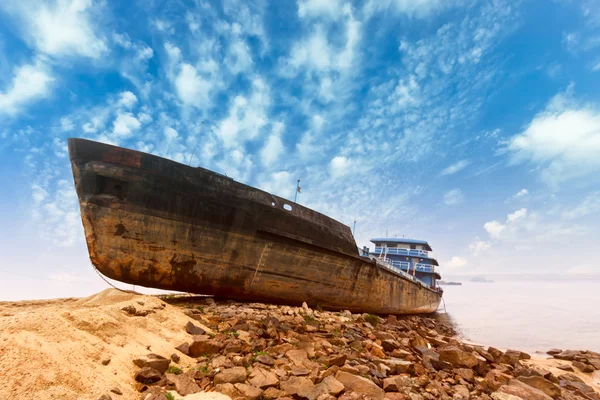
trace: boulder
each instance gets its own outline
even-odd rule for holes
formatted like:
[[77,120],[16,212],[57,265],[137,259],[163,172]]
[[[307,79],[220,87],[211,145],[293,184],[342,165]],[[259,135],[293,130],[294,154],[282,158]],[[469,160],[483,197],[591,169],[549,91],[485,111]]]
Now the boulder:
[[345,388],[343,384],[334,377],[332,376],[327,376],[323,381],[316,386],[317,391],[319,394],[326,393],[330,395],[337,396],[344,391]]
[[553,358],[571,361],[575,359],[575,355],[576,356],[582,355],[580,351],[572,350],[566,350],[552,356],[555,357]]
[[340,366],[340,367],[344,365],[347,359],[347,355],[343,354],[339,354],[337,355],[333,355],[324,359],[324,365],[325,363],[328,367],[335,366]]
[[474,374],[473,370],[466,368],[459,368],[454,371],[456,375],[460,376],[461,378],[470,383],[473,383],[475,374]]
[[192,335],[203,335],[207,332],[205,330],[197,326],[190,321],[188,321],[188,323],[186,325],[186,332]]
[[315,400],[319,394],[314,383],[310,379],[303,377],[292,377],[286,381],[282,381],[280,384],[281,389],[285,391],[288,395],[310,400]]
[[509,394],[520,397],[527,400],[551,400],[552,398],[541,391],[520,381],[514,379],[509,382],[509,385],[504,385],[499,388],[498,392]]
[[589,373],[594,372],[594,368],[591,366],[582,362],[575,360],[573,362],[572,360],[572,365],[576,368],[585,373]]
[[259,355],[256,357],[256,361],[268,366],[273,366],[275,362],[274,363],[274,359],[271,356],[262,354],[263,355]]
[[98,399],[99,400],[112,400],[112,397],[111,396],[107,394],[105,394],[101,395]]
[[385,392],[369,379],[365,378],[345,372],[339,371],[335,376],[337,380],[341,382],[344,386],[346,390],[351,390],[351,391],[367,395],[372,397],[375,399],[383,399],[385,396]]
[[190,371],[179,375],[167,373],[166,376],[167,383],[174,385],[176,392],[183,396],[190,394],[201,392],[202,390],[195,381],[195,371]]
[[189,347],[189,356],[194,358],[199,357],[205,354],[214,354],[219,352],[222,347],[222,344],[213,339],[211,339],[207,336],[202,335],[194,336],[194,340]]
[[189,343],[183,343],[174,348],[186,355],[189,355]]
[[182,399],[184,400],[232,400],[231,397],[230,397],[225,394],[217,392],[202,392],[198,393],[187,395]]
[[148,367],[144,367],[138,371],[135,376],[135,380],[141,383],[146,384],[151,384],[157,382],[162,379],[162,374],[154,368]]
[[265,370],[261,368],[254,368],[251,372],[248,379],[249,383],[258,388],[263,389],[276,386],[279,384],[279,380],[273,372]]
[[141,368],[147,367],[152,368],[156,370],[161,374],[166,372],[169,367],[171,360],[159,355],[151,353],[134,359],[133,362],[135,365]]
[[240,367],[227,368],[215,375],[214,380],[214,384],[229,383],[243,383],[246,379],[247,373],[244,367],[238,366]]
[[494,400],[528,400],[517,396],[505,393],[497,392],[495,392],[491,394],[491,398]]
[[254,386],[241,383],[236,383],[234,386],[240,393],[244,398],[250,400],[254,400],[259,399],[263,395],[263,391],[261,389],[257,388]]
[[554,355],[559,354],[563,351],[560,349],[553,348],[555,349],[551,349],[547,351],[547,354],[554,356]]
[[546,379],[540,376],[521,376],[516,379],[543,392],[554,399],[558,398],[561,394],[561,390],[558,386]]
[[401,393],[395,392],[387,392],[385,395],[385,399],[390,400],[408,400],[411,398],[406,395]]
[[439,355],[439,359],[450,363],[456,367],[463,367],[472,368],[476,366],[479,362],[477,357],[470,353],[461,350],[454,346],[448,346],[438,350]]

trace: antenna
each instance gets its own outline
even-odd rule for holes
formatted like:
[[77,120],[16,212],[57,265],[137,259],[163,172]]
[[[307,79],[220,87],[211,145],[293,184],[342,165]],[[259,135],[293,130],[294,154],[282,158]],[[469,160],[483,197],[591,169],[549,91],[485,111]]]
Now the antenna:
[[353,237],[355,233],[356,221],[355,219],[353,227],[353,233],[352,231],[353,235]]
[[297,185],[294,199],[294,203],[296,203],[297,198],[297,194],[301,192],[301,187],[299,186],[300,180],[298,177],[297,181]]
[[[197,142],[195,147],[191,154],[190,153],[190,157],[188,161],[188,165],[191,166],[191,163],[193,156],[195,153],[199,144],[199,142]],[[201,127],[200,132],[202,132],[202,129],[204,125],[204,121],[201,122]]]

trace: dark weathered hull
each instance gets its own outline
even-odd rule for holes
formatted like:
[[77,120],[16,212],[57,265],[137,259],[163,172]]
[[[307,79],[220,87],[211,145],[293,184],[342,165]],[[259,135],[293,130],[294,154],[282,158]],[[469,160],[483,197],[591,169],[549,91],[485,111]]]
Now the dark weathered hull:
[[[91,262],[106,276],[123,282],[156,288],[222,296],[244,300],[282,302],[293,304],[307,303],[324,307],[376,313],[429,313],[437,310],[441,297],[440,293],[388,271],[359,256],[349,227],[314,211],[204,169],[190,167],[151,155],[80,139],[69,139],[69,151]],[[291,211],[284,209],[285,204],[293,207]]]

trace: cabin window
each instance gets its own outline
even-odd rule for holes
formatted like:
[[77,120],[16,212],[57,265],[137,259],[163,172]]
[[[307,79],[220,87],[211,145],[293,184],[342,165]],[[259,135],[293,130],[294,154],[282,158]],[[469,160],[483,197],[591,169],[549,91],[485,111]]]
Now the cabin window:
[[416,249],[416,245],[415,244],[411,244],[410,247],[410,249]]
[[288,204],[284,204],[283,208],[288,211],[292,211],[292,206]]

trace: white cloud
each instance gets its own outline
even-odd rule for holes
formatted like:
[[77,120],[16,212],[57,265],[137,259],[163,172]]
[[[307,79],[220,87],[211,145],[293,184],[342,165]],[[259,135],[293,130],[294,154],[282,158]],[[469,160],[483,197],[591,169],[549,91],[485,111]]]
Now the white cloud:
[[10,86],[3,91],[0,91],[0,113],[13,115],[19,112],[25,105],[38,99],[48,97],[52,83],[54,79],[50,74],[46,66],[43,63],[39,62],[35,64],[24,65],[15,69],[13,78]]
[[220,121],[214,132],[221,140],[226,148],[241,146],[245,141],[256,138],[261,132],[263,127],[268,123],[267,112],[270,102],[269,88],[261,78],[254,78],[252,85],[252,91],[249,98],[241,95],[236,96],[231,103],[227,117]]
[[514,195],[514,198],[517,198],[525,196],[529,193],[527,189],[525,188],[522,189]]
[[349,173],[351,169],[352,163],[348,158],[341,156],[336,156],[331,160],[330,165],[330,173],[333,178],[337,178],[345,175]]
[[468,248],[471,253],[475,256],[482,255],[480,254],[484,253],[491,248],[491,244],[489,241],[485,241],[477,239],[476,240],[469,244]]
[[178,136],[178,132],[173,128],[169,126],[167,126],[168,127],[165,127],[163,133],[164,131],[165,138],[169,141],[176,139]]
[[294,195],[295,185],[296,181],[292,177],[289,172],[285,171],[279,171],[270,174],[258,184],[261,189],[273,194],[286,198],[290,198]]
[[249,46],[242,40],[238,38],[238,39],[232,41],[229,46],[229,52],[224,62],[228,67],[233,74],[238,74],[246,71],[250,69],[253,63],[251,55]]
[[116,137],[126,137],[130,136],[133,132],[138,130],[141,126],[140,121],[136,118],[129,111],[124,113],[119,113],[113,124],[113,132]]
[[453,4],[453,1],[435,0],[369,0],[365,7],[365,11],[367,15],[371,15],[372,13],[390,10],[406,14],[410,16],[422,18],[427,16],[436,11]]
[[518,220],[527,216],[527,210],[526,208],[522,208],[518,210],[517,210],[513,213],[507,215],[507,223],[514,223]]
[[581,203],[567,210],[562,213],[562,217],[566,219],[576,219],[581,218],[590,214],[595,213],[600,211],[600,192],[594,192],[589,194],[583,199]]
[[62,117],[60,120],[60,130],[64,132],[68,132],[72,131],[75,127],[75,125],[71,119],[67,117]]
[[491,238],[498,239],[506,227],[505,225],[495,220],[491,221],[484,224],[484,229],[487,231]]
[[303,17],[326,16],[334,19],[340,16],[342,11],[343,0],[298,0],[298,16]]
[[600,116],[600,111],[590,106],[579,107],[572,102],[568,95],[559,94],[552,99],[545,110],[537,115],[520,134],[513,137],[508,144],[508,148],[512,153],[514,163],[527,162],[538,165],[541,172],[542,179],[549,184],[556,185],[572,179],[596,175],[600,172]]
[[120,94],[119,104],[126,108],[130,109],[136,104],[138,100],[136,96],[132,92],[128,91],[125,91]]
[[284,150],[284,146],[281,137],[284,127],[284,123],[275,123],[273,127],[272,131],[260,153],[262,162],[265,166],[269,166],[279,159]]
[[92,0],[58,0],[50,2],[19,0],[5,0],[0,3],[0,7],[17,17],[24,22],[19,28],[24,36],[40,51],[53,56],[76,55],[93,58],[99,58],[107,51],[107,47],[103,39],[96,35],[92,22],[98,19],[97,9],[95,9]]
[[458,189],[453,189],[444,194],[443,200],[446,205],[454,205],[462,203],[464,200],[464,196],[461,190],[457,188]]
[[462,170],[469,165],[469,161],[467,160],[461,160],[457,162],[456,163],[449,166],[440,172],[440,175],[444,176],[454,174]]
[[195,67],[186,63],[182,63],[179,72],[175,80],[175,85],[177,93],[182,102],[187,105],[191,105],[200,108],[209,106],[210,97],[209,96],[212,88],[212,84],[201,76],[198,73]]
[[289,61],[290,66],[296,69],[303,66],[309,69],[322,70],[329,69],[332,63],[332,56],[334,53],[330,47],[323,28],[319,26],[317,26],[311,37],[304,41],[295,44],[292,49]]
[[458,269],[462,268],[468,265],[468,261],[466,258],[458,256],[453,256],[450,260],[443,264],[444,267],[451,270]]

